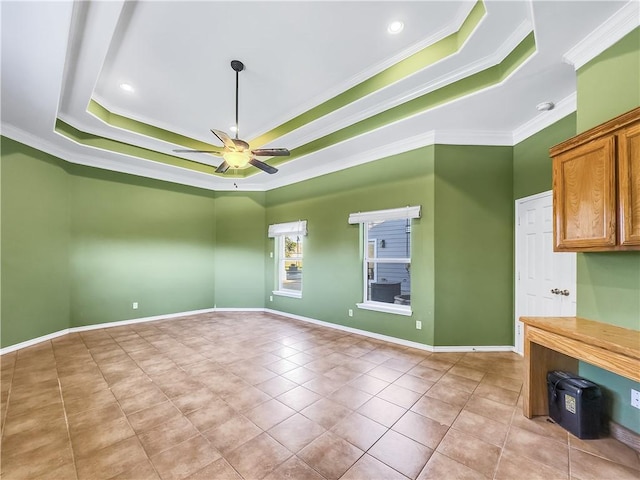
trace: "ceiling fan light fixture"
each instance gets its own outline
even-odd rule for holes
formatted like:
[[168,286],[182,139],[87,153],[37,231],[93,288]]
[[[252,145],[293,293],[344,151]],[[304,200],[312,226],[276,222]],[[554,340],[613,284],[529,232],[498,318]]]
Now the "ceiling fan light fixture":
[[401,21],[397,20],[389,23],[387,29],[388,33],[392,34],[393,35],[400,33],[403,29],[405,24]]
[[234,151],[232,152],[226,152],[222,155],[224,159],[231,168],[244,168],[249,162],[251,158],[250,154],[247,152],[240,152]]
[[256,158],[262,156],[275,157],[290,156],[289,150],[285,148],[259,148],[252,150],[247,142],[239,138],[238,131],[238,110],[239,72],[244,70],[244,64],[238,60],[232,60],[231,65],[236,75],[235,104],[236,121],[235,126],[230,129],[235,132],[235,138],[231,138],[228,134],[220,130],[210,129],[211,133],[221,141],[224,146],[222,151],[218,150],[173,150],[177,152],[204,153],[211,153],[217,156],[222,156],[224,160],[215,170],[215,174],[225,174],[230,168],[237,169],[243,169],[252,166],[257,168],[268,174],[274,174],[278,172],[278,169]]

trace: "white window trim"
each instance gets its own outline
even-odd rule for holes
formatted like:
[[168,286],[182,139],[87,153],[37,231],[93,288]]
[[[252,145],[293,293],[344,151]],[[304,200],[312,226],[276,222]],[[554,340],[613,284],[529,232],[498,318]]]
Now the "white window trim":
[[302,293],[301,291],[289,290],[276,290],[272,291],[273,295],[286,297],[295,298],[302,298]]
[[408,316],[412,316],[411,306],[407,305],[400,305],[381,302],[369,301],[365,302],[356,304],[357,308],[362,309],[381,312],[401,315]]
[[[350,214],[348,220],[349,224],[360,224],[363,228],[363,248],[366,251],[361,252],[361,257],[363,264],[363,297],[364,301],[356,304],[357,308],[362,309],[407,316],[412,316],[412,310],[411,305],[404,305],[392,304],[367,300],[368,274],[368,260],[366,256],[369,241],[365,228],[365,223],[380,222],[387,220],[395,220],[420,218],[421,214],[421,206],[408,206],[403,208],[354,213]],[[390,258],[376,259],[376,263],[411,263],[411,257],[406,258]]]

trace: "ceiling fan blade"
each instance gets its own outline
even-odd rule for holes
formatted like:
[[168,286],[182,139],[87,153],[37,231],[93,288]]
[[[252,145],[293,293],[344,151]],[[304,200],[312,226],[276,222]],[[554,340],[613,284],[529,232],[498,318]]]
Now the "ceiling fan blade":
[[257,156],[290,156],[290,151],[285,148],[266,148],[264,149],[257,149],[252,151],[253,154]]
[[215,150],[217,151],[207,150],[201,150],[181,149],[174,149],[173,152],[180,153],[209,153],[218,156],[222,156],[222,152]]
[[263,162],[254,158],[253,158],[248,162],[252,165],[264,171],[269,174],[275,174],[278,170],[278,169]]
[[232,140],[238,151],[243,152],[249,149],[249,144],[243,140],[239,139],[232,139]]
[[222,141],[225,146],[226,147],[231,149],[235,151],[236,149],[236,144],[234,143],[232,138],[228,136],[225,132],[219,130],[211,129],[209,130],[218,138]]
[[225,161],[223,161],[217,168],[215,171],[215,173],[224,173],[230,168],[229,164]]

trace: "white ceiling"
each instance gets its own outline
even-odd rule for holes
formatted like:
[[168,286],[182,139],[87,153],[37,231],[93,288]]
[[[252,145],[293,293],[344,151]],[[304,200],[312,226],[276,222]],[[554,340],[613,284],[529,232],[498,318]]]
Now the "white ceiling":
[[[535,36],[535,51],[506,78],[441,104],[361,131],[279,165],[277,175],[257,172],[243,179],[214,175],[75,142],[54,130],[58,119],[87,134],[174,156],[173,149],[185,147],[105,123],[86,110],[92,98],[112,113],[213,145],[219,144],[208,129],[228,130],[234,122],[235,74],[228,63],[235,58],[245,63],[247,69],[240,73],[240,136],[249,142],[390,67],[459,30],[477,2],[471,1],[248,2],[158,2],[13,2],[1,0],[2,25],[2,134],[72,162],[217,190],[267,190],[432,143],[512,145],[575,109],[575,69],[639,25],[639,1],[485,1],[486,13],[462,46],[436,62],[414,70],[308,123],[276,136],[268,145],[293,150],[411,100],[462,81],[503,61],[532,31]],[[208,154],[178,154],[187,159],[216,166],[221,160]],[[401,19],[406,26],[399,35],[389,36],[385,27],[393,19]],[[555,111],[540,113],[534,107],[545,100],[557,103]],[[133,93],[123,91],[119,85],[125,81],[136,89]]]

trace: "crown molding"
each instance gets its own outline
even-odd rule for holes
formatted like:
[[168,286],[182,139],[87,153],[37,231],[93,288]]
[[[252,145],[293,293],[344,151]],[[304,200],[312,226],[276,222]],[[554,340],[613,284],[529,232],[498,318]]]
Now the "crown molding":
[[512,146],[512,142],[513,136],[511,132],[479,131],[466,131],[444,130],[437,130],[434,143],[445,145],[467,145],[490,146]]
[[[125,164],[96,156],[86,155],[71,152],[51,142],[33,135],[7,124],[2,124],[2,135],[74,164],[98,168],[216,191],[266,191],[296,183],[427,146],[438,144],[444,145],[513,146],[568,115],[576,110],[576,95],[573,93],[558,103],[553,111],[541,113],[512,132],[437,130],[433,130],[344,157],[337,163],[319,163],[316,167],[306,168],[301,171],[273,178],[273,181],[258,185],[243,181],[238,188],[238,179],[221,179],[216,177],[216,182],[212,183],[209,175],[194,172],[173,166],[162,166],[150,161],[143,161],[150,163],[148,167],[129,163]],[[117,154],[141,162],[140,158]],[[328,148],[340,148],[341,142]],[[363,137],[374,132],[366,132],[358,137]],[[89,148],[79,144],[82,148]],[[347,140],[352,141],[357,137]]]
[[511,144],[515,145],[519,143],[577,110],[577,97],[576,92],[574,92],[555,104],[555,108],[549,111],[540,113],[530,120],[514,130],[512,134],[512,140]]
[[[431,131],[405,139],[387,144],[346,157],[340,157],[340,161],[329,164],[320,163],[317,167],[305,168],[304,171],[290,174],[285,177],[274,178],[273,182],[269,182],[266,186],[265,191],[289,185],[363,164],[430,145],[435,144],[435,131]],[[330,146],[326,149],[310,154],[312,156],[321,152],[326,152],[328,149],[339,148],[343,141]],[[349,141],[375,132],[375,130],[350,139]]]
[[576,45],[563,56],[563,62],[572,65],[576,71],[625,36],[640,25],[640,3],[636,0],[630,0],[629,2]]
[[[88,147],[56,133],[66,140],[85,149],[90,149],[104,152],[110,155],[116,155],[122,158],[132,159],[136,162],[123,162],[94,155],[80,153],[71,151],[43,138],[34,135],[9,124],[0,123],[2,135],[58,158],[68,163],[81,165],[164,181],[210,190],[221,191],[233,191],[237,189],[234,184],[237,180],[215,177],[216,183],[212,183],[210,175],[172,166],[168,166],[136,157],[123,154],[116,154],[110,151],[94,147]],[[261,191],[265,189],[249,185],[242,190],[250,191]]]
[[[278,141],[285,141],[290,137],[295,145],[304,145],[317,138],[325,136],[359,122],[384,111],[415,99],[419,97],[496,65],[506,58],[533,29],[533,24],[527,19],[520,23],[498,48],[490,54],[453,71],[432,80],[411,91],[402,93],[365,109],[360,109],[353,114],[336,120],[319,127],[317,122],[330,118],[337,110],[282,137]],[[447,58],[458,56],[458,52]],[[363,99],[353,102],[354,106]],[[386,90],[387,86],[378,91]]]

